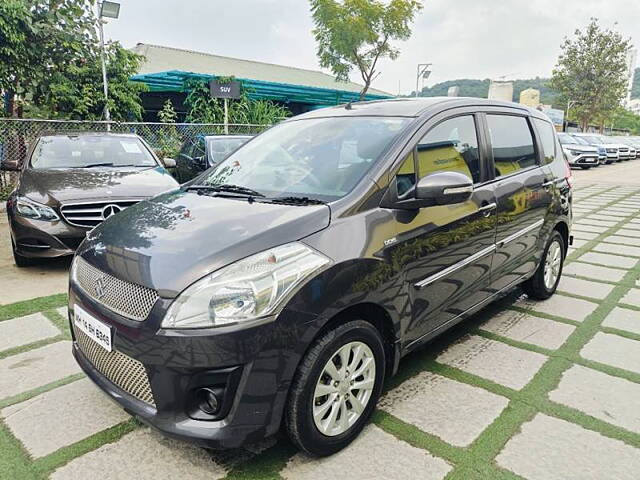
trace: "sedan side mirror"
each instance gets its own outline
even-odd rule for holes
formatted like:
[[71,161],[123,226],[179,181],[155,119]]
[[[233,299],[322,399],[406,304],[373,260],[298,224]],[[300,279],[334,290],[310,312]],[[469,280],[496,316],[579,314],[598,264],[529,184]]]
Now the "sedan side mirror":
[[423,202],[428,205],[449,205],[463,202],[469,199],[473,192],[473,182],[469,177],[461,173],[455,172],[438,172],[426,176],[419,181],[415,190],[415,198],[421,203]]
[[167,168],[175,168],[176,166],[176,162],[174,159],[170,158],[163,158],[163,163],[166,169]]

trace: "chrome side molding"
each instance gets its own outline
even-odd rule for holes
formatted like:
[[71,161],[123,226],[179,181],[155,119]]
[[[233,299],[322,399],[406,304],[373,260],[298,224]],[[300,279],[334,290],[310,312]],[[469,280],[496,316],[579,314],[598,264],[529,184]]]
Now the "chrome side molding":
[[[494,252],[499,248],[536,229],[542,226],[545,220],[539,220],[525,228],[486,248],[468,257],[461,261],[442,270],[437,273],[426,278],[414,284],[415,288],[420,289],[429,285],[480,259],[481,258]],[[490,204],[483,208],[491,207],[496,204]]]
[[422,280],[414,285],[414,287],[420,289],[470,264],[483,257],[492,253],[497,249],[495,244],[470,256],[459,262],[444,269],[437,273]]
[[539,220],[527,227],[509,236],[504,239],[497,242],[497,247],[501,247],[534,230],[538,228],[544,224],[544,220]]

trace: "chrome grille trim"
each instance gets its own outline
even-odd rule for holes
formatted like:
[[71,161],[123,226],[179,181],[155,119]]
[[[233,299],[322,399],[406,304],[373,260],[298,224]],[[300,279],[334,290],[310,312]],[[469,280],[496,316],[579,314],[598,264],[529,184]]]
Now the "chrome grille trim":
[[145,368],[142,363],[114,349],[110,353],[73,325],[73,328],[77,346],[89,362],[106,378],[121,389],[143,402],[156,407],[154,398]]
[[93,228],[105,220],[103,210],[108,206],[117,206],[121,211],[141,201],[141,197],[136,199],[120,199],[108,200],[110,199],[91,201],[68,203],[63,204],[60,208],[60,212],[64,220],[71,225],[86,228]]
[[73,277],[82,290],[94,300],[116,313],[133,320],[142,321],[146,319],[158,299],[158,295],[155,290],[133,283],[119,279],[94,267],[79,256],[75,261]]

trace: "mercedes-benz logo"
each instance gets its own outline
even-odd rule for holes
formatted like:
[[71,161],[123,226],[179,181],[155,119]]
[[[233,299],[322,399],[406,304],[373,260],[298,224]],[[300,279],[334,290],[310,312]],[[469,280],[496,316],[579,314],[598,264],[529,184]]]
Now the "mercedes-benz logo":
[[96,296],[99,300],[100,299],[105,295],[106,291],[106,278],[105,276],[101,276],[96,279],[95,284],[95,290]]
[[102,210],[102,216],[105,220],[111,216],[116,214],[122,211],[122,207],[119,206],[114,204],[110,204],[105,206]]

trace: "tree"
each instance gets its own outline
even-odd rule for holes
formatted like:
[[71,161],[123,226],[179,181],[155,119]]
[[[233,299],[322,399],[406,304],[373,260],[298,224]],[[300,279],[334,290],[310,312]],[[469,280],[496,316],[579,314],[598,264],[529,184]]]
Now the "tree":
[[407,40],[411,34],[410,24],[422,5],[418,0],[392,0],[386,5],[378,0],[310,0],[311,10],[315,27],[313,31],[317,44],[317,52],[321,66],[330,69],[338,81],[348,81],[350,72],[355,68],[360,72],[364,85],[360,95],[360,101],[364,98],[373,80],[378,76],[377,66],[379,59],[387,57],[393,60],[399,56],[400,51],[389,43],[394,40]]
[[170,99],[167,99],[164,104],[162,110],[158,114],[161,123],[176,123],[177,118],[177,114]]
[[605,124],[611,124],[614,128],[619,129],[629,130],[632,135],[636,135],[640,134],[640,115],[635,114],[621,107],[615,111],[615,112],[611,118]]
[[9,101],[8,115],[20,115],[20,102],[29,97],[35,88],[42,85],[55,72],[63,72],[80,59],[87,57],[87,53],[96,45],[96,18],[92,11],[94,0],[1,0],[0,5],[0,89],[4,91]]
[[[32,90],[32,98],[34,105],[48,112],[48,116],[65,118],[89,120],[100,120],[103,115],[105,102],[103,89],[101,64],[99,49],[95,48],[87,52],[86,57],[73,61],[62,71],[54,71]],[[141,120],[143,111],[139,94],[148,88],[144,83],[130,81],[130,77],[138,71],[142,57],[124,48],[117,42],[110,42],[105,47],[105,56],[109,86],[109,108],[112,119],[118,121]]]
[[627,80],[626,73],[626,56],[631,46],[630,40],[623,38],[619,33],[609,29],[603,30],[594,17],[584,31],[577,29],[573,38],[565,38],[562,48],[562,52],[554,69],[550,86],[561,94],[563,100],[572,103],[571,109],[584,131],[591,122],[610,116],[620,104],[626,93]]

